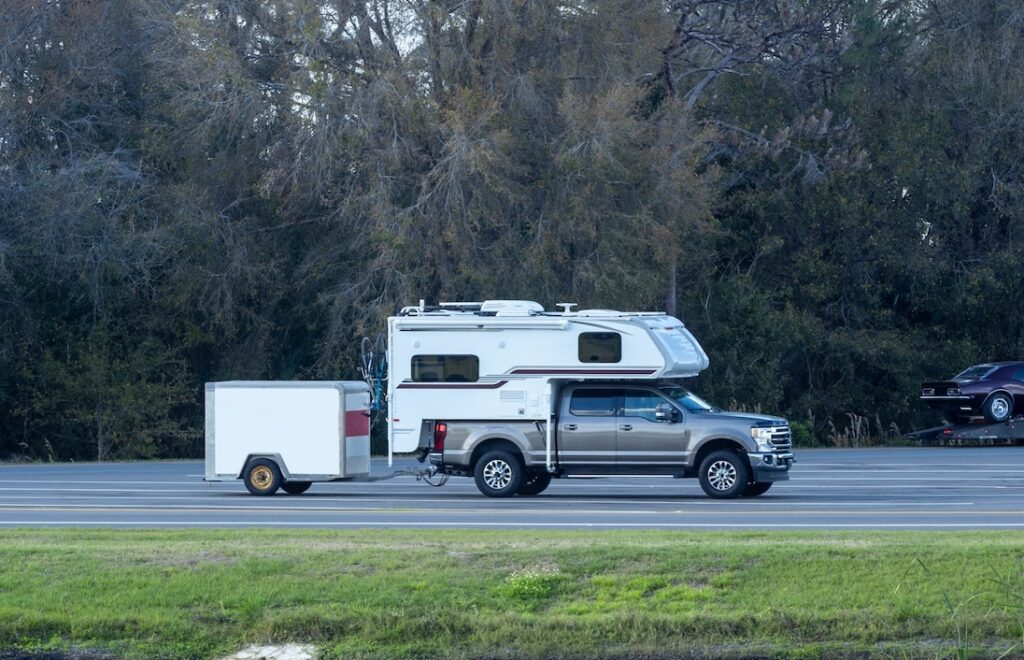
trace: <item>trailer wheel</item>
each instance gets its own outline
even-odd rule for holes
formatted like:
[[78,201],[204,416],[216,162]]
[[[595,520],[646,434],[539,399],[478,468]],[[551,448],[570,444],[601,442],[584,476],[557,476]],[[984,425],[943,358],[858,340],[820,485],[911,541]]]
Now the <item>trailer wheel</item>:
[[520,459],[508,451],[496,450],[484,454],[476,463],[474,470],[475,481],[480,492],[489,497],[509,497],[515,495],[524,479],[524,468]]
[[1003,392],[998,392],[991,395],[986,401],[983,407],[983,412],[985,419],[991,423],[996,423],[1005,421],[1011,416],[1013,409],[1013,402],[1011,397],[1007,394]]
[[516,493],[521,496],[532,496],[540,494],[550,485],[552,478],[550,474],[538,472],[526,475]]
[[746,463],[739,454],[731,450],[720,450],[713,452],[706,457],[699,468],[699,479],[701,487],[707,495],[713,498],[723,499],[734,498],[741,496],[749,483],[749,469]]
[[274,461],[267,459],[255,459],[246,466],[243,475],[244,484],[251,494],[261,496],[273,495],[282,484],[282,478],[280,470]]
[[286,481],[281,484],[282,490],[291,495],[298,495],[307,491],[311,487],[311,482],[307,481]]
[[743,493],[743,497],[754,497],[759,496],[767,492],[772,486],[773,482],[754,482],[749,484],[748,484]]

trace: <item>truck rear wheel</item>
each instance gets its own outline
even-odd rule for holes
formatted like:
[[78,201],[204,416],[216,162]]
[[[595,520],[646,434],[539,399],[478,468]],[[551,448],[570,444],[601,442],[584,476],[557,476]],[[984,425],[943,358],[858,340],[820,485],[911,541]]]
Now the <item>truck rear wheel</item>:
[[485,453],[477,462],[474,467],[475,482],[480,492],[489,497],[509,497],[515,495],[523,482],[524,474],[524,468],[520,459],[509,451],[496,450]]
[[745,461],[737,452],[730,450],[719,450],[711,453],[702,462],[699,469],[699,479],[701,487],[708,496],[721,499],[736,498],[743,494],[749,482],[749,469]]
[[767,492],[772,486],[773,482],[754,482],[747,485],[746,489],[742,492],[744,497],[754,497],[759,496]]
[[243,481],[251,494],[261,496],[273,495],[281,485],[282,481],[280,470],[274,461],[267,459],[255,459],[248,464],[243,473]]
[[516,493],[521,496],[532,496],[537,495],[544,491],[550,485],[551,479],[551,475],[546,473],[537,472],[526,475]]
[[311,487],[311,482],[307,481],[286,481],[280,485],[283,491],[291,495],[298,495],[307,491]]

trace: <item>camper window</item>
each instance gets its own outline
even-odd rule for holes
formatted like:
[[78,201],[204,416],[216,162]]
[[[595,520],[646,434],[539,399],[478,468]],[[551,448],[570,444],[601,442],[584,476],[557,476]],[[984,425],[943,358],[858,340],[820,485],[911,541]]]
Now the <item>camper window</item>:
[[412,357],[412,381],[417,382],[476,382],[479,378],[479,358],[474,355],[417,355]]
[[579,334],[578,354],[580,362],[589,363],[617,363],[621,361],[622,354],[621,345],[621,335],[613,332],[587,332]]

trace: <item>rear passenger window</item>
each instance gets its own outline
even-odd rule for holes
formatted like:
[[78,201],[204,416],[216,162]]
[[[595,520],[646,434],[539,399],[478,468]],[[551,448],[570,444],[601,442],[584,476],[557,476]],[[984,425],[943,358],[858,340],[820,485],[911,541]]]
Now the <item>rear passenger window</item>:
[[609,389],[595,389],[591,390],[581,389],[574,392],[570,401],[570,414],[577,416],[615,416],[617,397],[617,391]]
[[621,359],[621,335],[613,332],[588,332],[579,334],[578,353],[579,361],[585,363],[618,363]]
[[412,357],[412,381],[417,382],[476,382],[479,378],[479,358],[474,355],[418,355]]

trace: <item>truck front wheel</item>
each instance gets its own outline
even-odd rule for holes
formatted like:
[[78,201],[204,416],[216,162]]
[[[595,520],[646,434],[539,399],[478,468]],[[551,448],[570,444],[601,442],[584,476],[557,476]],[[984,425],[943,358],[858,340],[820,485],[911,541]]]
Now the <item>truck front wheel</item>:
[[274,461],[267,459],[255,459],[248,464],[243,473],[243,480],[250,493],[254,495],[264,496],[273,495],[281,485],[282,481],[280,470]]
[[737,452],[729,450],[719,450],[711,453],[702,462],[699,469],[699,479],[701,487],[709,497],[723,499],[740,497],[746,489],[749,482],[749,469],[745,461]]
[[520,488],[524,477],[524,468],[520,459],[508,451],[496,450],[485,453],[476,463],[474,469],[475,482],[480,492],[489,497],[509,497],[515,495]]

